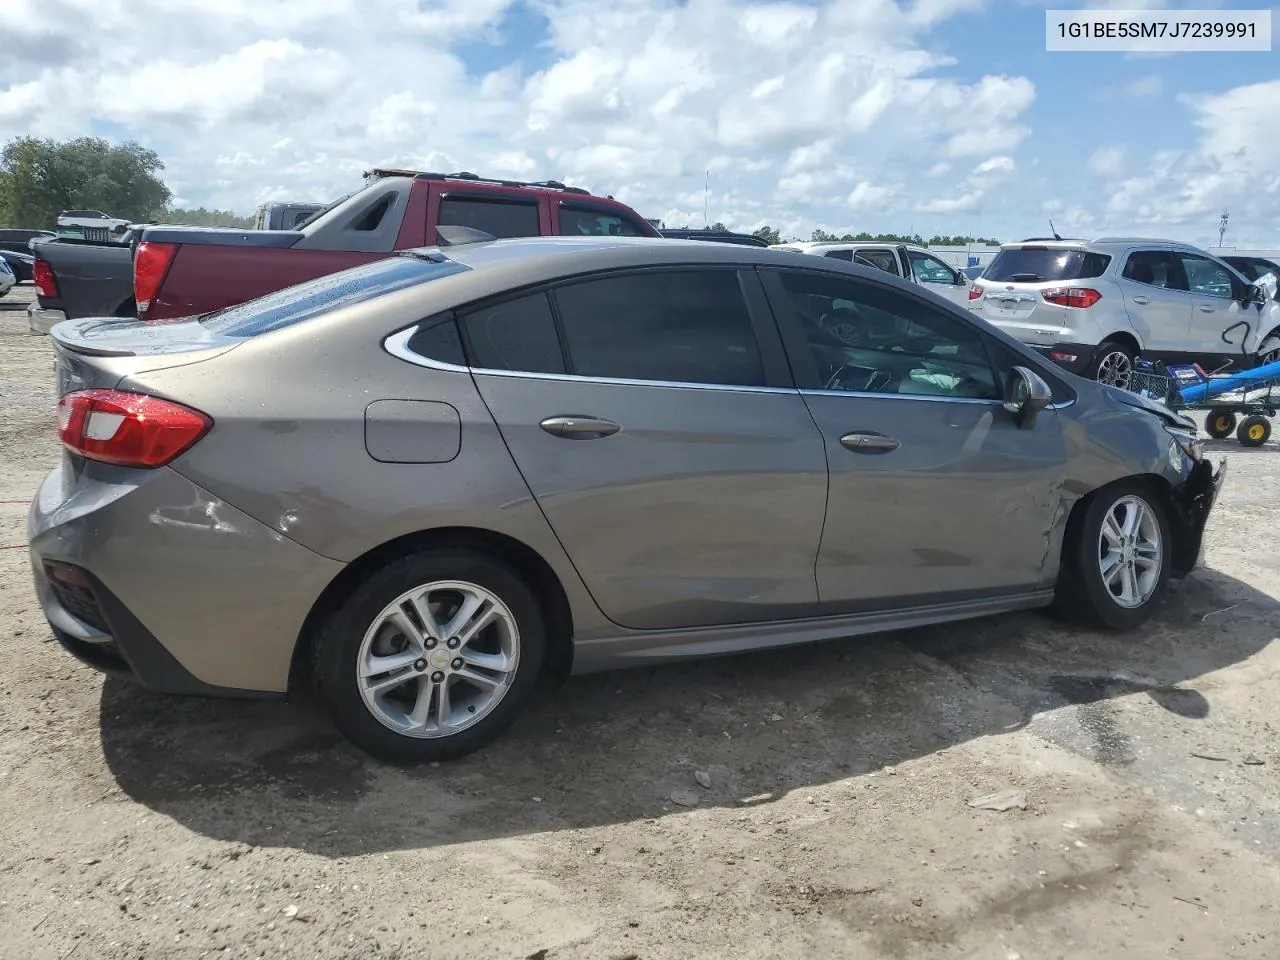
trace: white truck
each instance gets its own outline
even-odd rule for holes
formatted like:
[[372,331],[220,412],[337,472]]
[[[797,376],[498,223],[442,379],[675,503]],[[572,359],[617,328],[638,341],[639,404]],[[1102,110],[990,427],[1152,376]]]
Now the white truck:
[[131,221],[112,217],[100,211],[99,210],[66,210],[59,214],[56,221],[57,231],[59,235],[98,241],[107,241],[124,233],[130,225]]

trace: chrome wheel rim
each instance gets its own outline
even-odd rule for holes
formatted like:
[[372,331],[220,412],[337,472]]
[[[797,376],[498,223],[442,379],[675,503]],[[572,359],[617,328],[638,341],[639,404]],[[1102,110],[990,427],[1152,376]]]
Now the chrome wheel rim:
[[842,342],[851,346],[858,346],[861,340],[860,331],[854,323],[845,321],[837,321],[826,325],[825,329]]
[[1105,514],[1098,540],[1099,569],[1104,587],[1117,605],[1127,609],[1139,608],[1150,599],[1159,582],[1163,560],[1161,533],[1158,521],[1151,507],[1137,496],[1126,496],[1116,501]]
[[437,581],[406,591],[386,606],[373,621],[363,637],[357,660],[357,683],[365,706],[381,724],[404,736],[432,739],[454,735],[478,723],[498,706],[512,686],[519,663],[520,639],[514,616],[497,595],[476,584],[460,581]]
[[1132,364],[1128,355],[1121,351],[1111,351],[1103,356],[1099,362],[1097,378],[1098,382],[1123,388],[1127,387],[1130,381],[1132,373]]

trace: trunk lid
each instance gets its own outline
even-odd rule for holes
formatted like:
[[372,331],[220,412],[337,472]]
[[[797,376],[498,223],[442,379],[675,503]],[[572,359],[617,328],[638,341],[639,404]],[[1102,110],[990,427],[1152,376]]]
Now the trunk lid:
[[164,324],[148,323],[131,318],[84,318],[57,323],[50,332],[56,357],[54,365],[59,396],[78,389],[116,387],[124,377],[139,373],[200,362],[226,353],[243,341],[214,333],[195,320]]

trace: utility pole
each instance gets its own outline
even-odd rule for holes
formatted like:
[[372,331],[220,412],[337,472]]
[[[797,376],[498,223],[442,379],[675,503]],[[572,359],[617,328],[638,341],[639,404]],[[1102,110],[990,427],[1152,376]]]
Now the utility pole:
[[1223,241],[1229,220],[1229,211],[1224,209],[1220,219],[1219,228],[1219,247],[1223,247]]
[[709,170],[707,170],[704,188],[704,229],[707,229],[709,225],[709,219],[708,215],[709,207]]

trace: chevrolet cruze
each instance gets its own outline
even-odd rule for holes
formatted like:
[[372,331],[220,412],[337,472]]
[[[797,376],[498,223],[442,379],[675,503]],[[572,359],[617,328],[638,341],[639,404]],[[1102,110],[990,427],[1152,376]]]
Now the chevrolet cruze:
[[1203,458],[1192,422],[1136,395],[1071,376],[994,327],[916,285],[851,263],[734,245],[637,238],[535,238],[488,242],[469,236],[451,246],[409,251],[192,320],[154,325],[123,319],[70,320],[54,327],[62,455],[29,511],[30,554],[39,600],[58,641],[86,664],[163,692],[279,698],[300,683],[315,684],[345,735],[370,754],[396,761],[449,759],[473,751],[516,720],[540,677],[860,635],[1048,605],[1107,629],[1131,629],[1146,620],[1169,580],[1193,569],[1221,477]]

